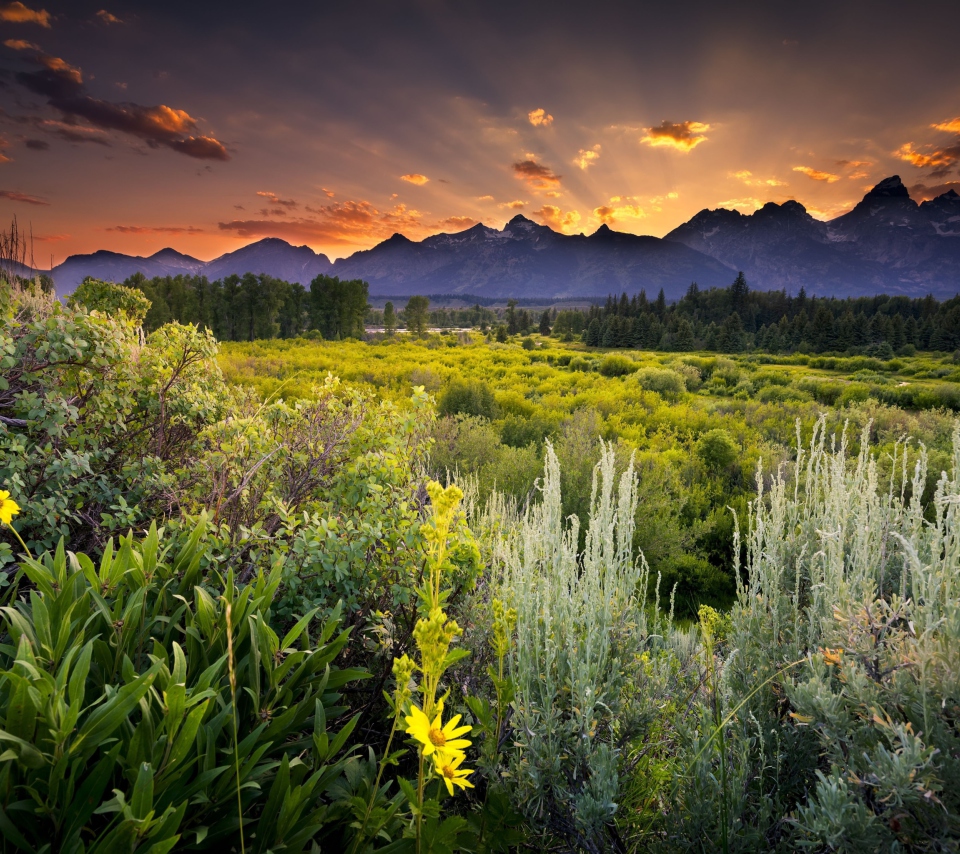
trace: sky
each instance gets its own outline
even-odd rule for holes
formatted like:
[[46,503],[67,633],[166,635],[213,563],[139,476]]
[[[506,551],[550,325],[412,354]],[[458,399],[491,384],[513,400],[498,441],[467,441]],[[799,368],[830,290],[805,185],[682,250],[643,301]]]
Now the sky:
[[497,228],[519,213],[564,233],[591,233],[604,223],[618,231],[662,236],[704,208],[727,207],[750,213],[769,201],[799,200],[817,218],[830,219],[848,210],[880,179],[898,173],[918,201],[960,186],[960,2],[843,2],[586,2],[544,3],[459,0],[244,3],[0,0],[0,221],[32,230],[37,267],[98,248],[146,256],[168,246],[205,260],[270,235],[340,258],[399,232],[414,240],[483,223]]

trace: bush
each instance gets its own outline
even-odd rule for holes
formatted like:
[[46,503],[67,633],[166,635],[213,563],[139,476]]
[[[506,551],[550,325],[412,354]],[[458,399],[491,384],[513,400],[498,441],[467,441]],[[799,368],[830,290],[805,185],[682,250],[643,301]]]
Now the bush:
[[454,380],[441,394],[438,401],[438,412],[441,416],[446,415],[470,415],[490,419],[496,418],[499,411],[494,396],[493,392],[487,384],[479,380],[468,381]]
[[697,444],[697,452],[706,467],[711,471],[718,472],[731,467],[737,459],[740,453],[739,447],[727,431],[721,428],[709,430],[700,438]]
[[143,542],[125,536],[116,551],[109,545],[98,567],[85,555],[67,555],[63,548],[21,565],[34,590],[2,615],[7,642],[0,650],[0,706],[6,750],[0,770],[3,794],[0,823],[5,841],[18,849],[78,852],[86,850],[163,851],[195,844],[239,850],[242,831],[254,850],[306,851],[336,818],[329,807],[351,751],[343,751],[357,718],[332,735],[326,725],[344,714],[339,689],[364,675],[358,671],[340,670],[332,663],[347,640],[347,633],[336,634],[338,617],[311,631],[314,612],[306,613],[283,639],[271,629],[270,605],[281,581],[278,568],[239,588],[231,576],[202,579],[198,571],[205,548],[202,524],[178,547],[153,526]]
[[683,377],[672,370],[657,368],[648,367],[639,369],[636,373],[636,380],[643,389],[655,392],[665,397],[676,396],[683,393],[686,389]]
[[617,354],[609,354],[601,362],[598,370],[601,375],[608,377],[617,377],[627,375],[637,370],[637,364],[627,357]]

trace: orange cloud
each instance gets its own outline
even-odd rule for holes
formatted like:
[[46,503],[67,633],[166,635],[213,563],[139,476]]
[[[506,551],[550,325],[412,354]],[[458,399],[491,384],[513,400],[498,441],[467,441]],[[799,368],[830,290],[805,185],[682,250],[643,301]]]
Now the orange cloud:
[[932,128],[947,132],[960,133],[960,116],[942,122],[931,125]]
[[282,220],[236,220],[218,223],[219,230],[232,232],[241,237],[254,238],[273,236],[320,245],[337,246],[366,247],[399,231],[424,237],[431,230],[423,224],[421,213],[399,204],[383,212],[367,201],[344,201],[308,210],[313,216]]
[[546,112],[542,107],[528,112],[528,121],[534,126],[540,126],[545,127],[549,126],[553,123],[554,117]]
[[525,207],[527,203],[518,199],[513,201],[507,202],[499,204],[498,207],[502,208],[506,208],[514,210],[519,210]]
[[847,160],[843,159],[837,161],[837,165],[843,167],[852,168],[869,167],[874,164],[870,161]]
[[18,191],[4,190],[0,190],[0,198],[4,198],[13,201],[36,205],[40,205],[45,206],[51,204],[44,199],[23,193]]
[[438,222],[437,226],[441,228],[452,228],[458,231],[464,230],[477,224],[479,220],[466,216],[452,216]]
[[34,235],[33,239],[38,242],[58,242],[70,239],[73,236],[69,234],[53,234],[49,235]]
[[858,172],[851,173],[848,177],[848,179],[853,180],[861,180],[869,177],[869,173],[865,171],[856,171]]
[[763,202],[756,198],[750,197],[738,198],[722,201],[718,203],[718,207],[731,209],[748,208],[752,210],[758,210],[763,206]]
[[50,28],[50,13],[45,10],[33,10],[26,6],[21,2],[9,2],[0,7],[0,20],[16,23],[34,23],[46,28]]
[[578,166],[581,170],[585,170],[596,162],[600,158],[601,144],[595,144],[592,149],[580,149],[576,158],[574,158],[573,163]]
[[786,186],[786,182],[780,181],[774,178],[764,179],[758,179],[753,177],[753,173],[747,170],[743,170],[733,173],[733,175],[748,186]]
[[655,127],[644,128],[645,136],[641,138],[640,142],[656,147],[670,147],[682,152],[688,152],[707,139],[705,133],[711,130],[711,126],[705,123],[690,121],[675,123],[664,121],[659,125]]
[[109,24],[118,24],[122,23],[121,19],[112,14],[105,9],[101,9],[96,13],[96,17],[104,23]]
[[321,188],[321,190],[325,195],[325,196],[329,198],[333,198],[335,195],[334,191],[330,190],[326,188]]
[[525,181],[532,190],[552,190],[560,187],[562,176],[554,173],[551,169],[537,162],[529,153],[527,159],[513,163],[514,176]]
[[4,43],[5,46],[14,50],[40,50],[39,46],[34,43],[21,39],[7,39]]
[[265,198],[272,204],[288,208],[298,207],[298,203],[293,200],[284,200],[278,197],[275,193],[267,191],[257,191],[255,195]]
[[607,224],[611,224],[618,220],[627,219],[638,219],[646,217],[645,211],[639,205],[619,204],[621,197],[612,197],[610,204],[599,206],[593,210],[593,216],[602,222]]
[[581,218],[577,211],[570,211],[564,212],[559,207],[552,205],[545,205],[537,211],[535,211],[533,215],[538,217],[549,227],[555,231],[565,231],[574,228],[579,222]]
[[429,180],[427,176],[417,173],[410,173],[401,176],[401,179],[409,183],[419,186],[426,184]]
[[475,198],[478,201],[483,202],[494,201],[494,196],[487,194],[489,195],[483,195]]
[[833,183],[840,180],[840,176],[813,168],[808,166],[795,166],[792,170],[806,175],[811,179],[828,183]]
[[960,159],[960,143],[943,149],[935,150],[928,154],[914,150],[913,143],[909,142],[901,146],[893,155],[919,168],[935,167],[948,168]]
[[205,233],[204,229],[192,226],[175,227],[171,226],[161,226],[157,227],[145,226],[129,226],[120,225],[107,228],[106,231],[127,234],[139,235],[148,234],[174,234],[178,235],[187,234],[196,234]]

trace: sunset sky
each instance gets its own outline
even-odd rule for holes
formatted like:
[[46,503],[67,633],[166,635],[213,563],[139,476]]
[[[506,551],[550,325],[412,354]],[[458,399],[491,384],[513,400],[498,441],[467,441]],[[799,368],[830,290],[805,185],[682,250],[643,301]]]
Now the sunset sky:
[[496,2],[187,3],[47,2],[0,3],[0,220],[33,229],[38,266],[100,248],[145,255],[169,245],[205,260],[269,235],[340,257],[401,232],[413,239],[482,222],[499,227],[518,212],[566,233],[593,232],[604,221],[616,230],[661,236],[703,208],[732,207],[749,213],[767,201],[799,200],[819,219],[848,211],[880,178],[899,173],[918,201],[960,185],[960,2],[824,2],[548,3]]

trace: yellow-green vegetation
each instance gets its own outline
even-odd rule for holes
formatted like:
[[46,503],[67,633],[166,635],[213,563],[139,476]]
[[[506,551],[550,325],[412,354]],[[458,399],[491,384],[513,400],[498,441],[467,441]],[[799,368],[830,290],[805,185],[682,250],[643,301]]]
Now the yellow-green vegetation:
[[145,335],[143,296],[94,282],[69,306],[28,284],[0,287],[0,853],[179,851],[427,852],[952,851],[960,834],[960,426],[953,411],[957,368],[952,356],[850,357],[596,351],[530,336],[460,334],[362,343],[285,340],[227,346],[193,325],[164,324]]

